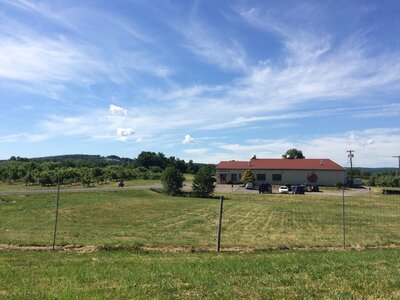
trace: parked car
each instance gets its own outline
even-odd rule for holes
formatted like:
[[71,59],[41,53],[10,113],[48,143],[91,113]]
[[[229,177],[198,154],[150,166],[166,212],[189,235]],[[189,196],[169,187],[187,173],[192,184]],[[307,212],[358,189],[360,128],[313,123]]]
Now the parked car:
[[288,194],[289,192],[289,188],[286,186],[280,186],[278,190],[279,194]]
[[250,182],[246,183],[245,187],[246,189],[253,190],[255,187],[254,183]]
[[311,187],[311,191],[314,192],[319,192],[319,186],[318,185],[314,185]]
[[272,188],[271,184],[267,183],[262,183],[259,188],[259,193],[272,193]]
[[306,186],[304,185],[294,185],[293,184],[292,189],[293,194],[305,194]]

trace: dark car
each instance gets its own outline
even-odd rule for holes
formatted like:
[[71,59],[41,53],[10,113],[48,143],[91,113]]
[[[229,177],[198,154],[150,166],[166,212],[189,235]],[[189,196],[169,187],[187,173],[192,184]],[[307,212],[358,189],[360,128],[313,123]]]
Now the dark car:
[[318,185],[314,185],[311,187],[311,191],[314,192],[319,192],[319,186]]
[[272,193],[272,188],[271,184],[267,183],[262,183],[259,187],[259,193]]
[[292,193],[295,194],[305,194],[306,188],[306,186],[302,185],[293,185],[292,188]]

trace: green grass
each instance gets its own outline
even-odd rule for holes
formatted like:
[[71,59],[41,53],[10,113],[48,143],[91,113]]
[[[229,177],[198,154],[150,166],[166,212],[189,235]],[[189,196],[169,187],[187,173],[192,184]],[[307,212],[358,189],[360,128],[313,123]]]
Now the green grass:
[[[50,186],[30,185],[26,185],[23,183],[8,183],[0,182],[0,191],[7,191],[30,190],[47,190],[56,189],[56,186]],[[143,186],[156,184],[160,184],[162,182],[159,180],[150,180],[138,179],[136,180],[125,181],[125,186]],[[95,184],[90,187],[118,187],[119,182],[108,182],[103,184]],[[67,189],[86,188],[81,184],[74,184],[72,185],[62,185],[61,188],[63,189]]]
[[400,269],[399,250],[393,249],[380,250],[319,252],[307,251],[281,251],[239,254],[231,253],[216,254],[208,253],[132,253],[125,251],[101,252],[81,254],[74,253],[28,252],[3,252],[0,256],[0,298],[11,299],[91,299],[95,298],[108,299],[185,299],[190,298],[203,299],[400,299]]
[[[122,190],[113,192],[65,193],[61,194],[57,245],[93,245],[110,247],[119,246],[128,248],[140,246],[161,247],[214,248],[216,236],[219,203],[218,199],[202,199],[178,197],[171,197],[144,190]],[[341,198],[336,196],[278,195],[251,195],[229,194],[224,204],[222,248],[256,248],[261,249],[274,248],[342,246],[342,213]],[[0,195],[0,243],[28,245],[50,245],[52,241],[55,205],[55,194],[30,194],[25,195]],[[400,196],[376,195],[346,197],[346,241],[348,246],[364,246],[400,244]]]

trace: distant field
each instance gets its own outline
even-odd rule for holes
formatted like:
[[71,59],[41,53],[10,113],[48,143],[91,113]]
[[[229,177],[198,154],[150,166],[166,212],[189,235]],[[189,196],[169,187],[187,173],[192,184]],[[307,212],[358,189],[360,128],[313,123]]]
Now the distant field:
[[95,298],[108,299],[173,299],[201,298],[211,299],[400,299],[400,259],[400,250],[390,249],[351,251],[279,251],[241,254],[229,253],[132,253],[125,251],[99,252],[82,254],[73,253],[29,252],[2,252],[0,256],[0,298],[13,299],[91,299]]
[[[155,247],[181,247],[199,249],[215,249],[215,243],[219,203],[218,199],[202,199],[164,196],[151,191],[141,190],[122,190],[114,192],[64,193],[61,196],[57,245],[92,245],[110,247],[121,246],[127,248],[144,246]],[[341,197],[333,196],[228,194],[224,206],[222,241],[222,248],[256,249],[305,247],[340,247],[342,243],[342,214]],[[356,247],[400,244],[400,196],[374,195],[346,197],[346,245]],[[54,223],[55,194],[32,194],[30,195],[0,195],[0,243],[7,244],[34,245],[51,245],[52,235]]]
[[[22,183],[11,183],[13,184],[5,183],[0,183],[0,191],[7,191],[30,190],[39,190],[56,189],[58,186],[54,186],[26,185]],[[137,180],[125,181],[125,186],[143,186],[157,184],[161,184],[160,180],[147,180],[139,179]],[[109,182],[102,184],[95,184],[90,187],[118,187],[119,182]],[[69,189],[84,188],[83,184],[76,184],[72,185],[61,185],[62,189]]]

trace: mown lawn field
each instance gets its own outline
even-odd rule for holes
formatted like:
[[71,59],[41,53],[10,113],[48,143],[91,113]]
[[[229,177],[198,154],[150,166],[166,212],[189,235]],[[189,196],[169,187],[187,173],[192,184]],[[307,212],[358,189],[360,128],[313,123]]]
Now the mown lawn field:
[[[61,193],[57,245],[94,245],[102,247],[115,247],[136,248],[141,246],[156,247],[180,247],[198,249],[214,249],[216,236],[219,203],[218,199],[201,199],[185,197],[171,197],[145,190],[122,190],[113,192],[71,193]],[[306,247],[339,247],[343,244],[342,197],[334,196],[227,194],[224,206],[222,241],[222,248],[245,248],[258,249]],[[374,246],[400,244],[400,195],[363,195],[347,197],[345,210],[346,244],[353,247]],[[56,194],[27,194],[25,195],[0,195],[0,244],[39,245],[48,245],[52,243]]]
[[[345,197],[346,243],[347,247],[368,249],[361,251],[340,249],[343,240],[342,213],[342,198],[337,196],[230,194],[225,195],[222,237],[222,253],[215,252],[219,199],[203,199],[167,196],[148,190],[120,190],[74,193],[61,193],[57,245],[93,245],[91,253],[38,251],[0,250],[0,299],[31,299],[54,298],[62,299],[111,298],[119,299],[136,298],[180,299],[193,298],[220,299],[246,298],[317,299],[323,298],[334,299],[364,298],[395,299],[400,298],[400,196],[371,195]],[[35,193],[22,195],[0,195],[0,249],[7,249],[6,245],[51,245],[53,236],[56,193]],[[316,252],[306,248],[320,248]],[[304,250],[283,250],[299,248]]]
[[398,249],[376,249],[359,251],[279,251],[252,253],[133,253],[126,251],[99,252],[82,254],[71,252],[27,252],[17,251],[0,253],[0,298],[9,299],[153,299],[186,299],[190,298],[203,299],[400,299],[400,262]]

